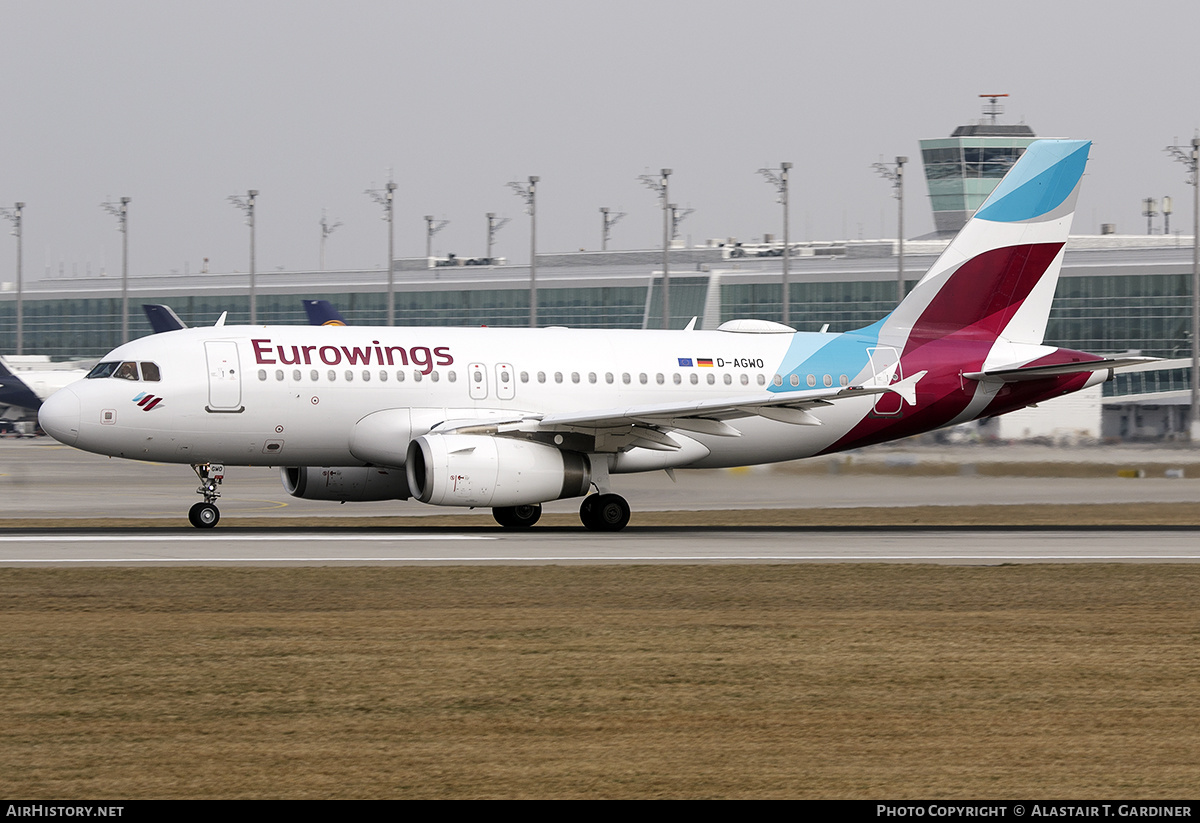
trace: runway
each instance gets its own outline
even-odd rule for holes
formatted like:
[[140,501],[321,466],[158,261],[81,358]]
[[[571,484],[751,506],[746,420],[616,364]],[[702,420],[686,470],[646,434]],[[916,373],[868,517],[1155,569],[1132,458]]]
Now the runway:
[[[1200,485],[1191,450],[1052,449],[1021,447],[898,451],[880,448],[804,462],[816,471],[768,467],[744,470],[678,471],[674,482],[663,473],[614,476],[614,486],[635,509],[632,525],[619,534],[589,533],[574,524],[578,500],[552,501],[545,512],[571,515],[521,532],[497,528],[487,508],[469,512],[398,501],[341,505],[287,497],[274,470],[229,467],[221,501],[222,523],[210,533],[186,526],[186,509],[198,499],[189,467],[107,459],[42,440],[0,443],[0,519],[39,518],[56,522],[57,528],[0,530],[0,566],[575,564],[892,562],[899,563],[1196,562],[1200,557],[1197,529],[1155,527],[1106,528],[851,526],[839,521],[838,510],[850,507],[962,506],[999,505],[1060,504],[1200,503]],[[819,527],[749,525],[698,527],[683,513],[674,525],[639,525],[638,512],[735,510],[810,509]],[[991,476],[975,469],[990,460],[1063,462],[1156,467],[1143,478],[1047,476]],[[327,517],[389,518],[389,525],[343,528],[320,525]],[[895,464],[950,466],[950,473],[888,474]],[[131,527],[98,531],[84,521],[88,518],[115,518]],[[427,515],[470,514],[449,525],[421,525]],[[1170,465],[1188,465],[1187,478],[1163,476]],[[844,470],[874,460],[878,467],[862,474]],[[253,516],[254,528],[237,520]],[[153,522],[160,528],[131,528]]]
[[616,535],[584,533],[577,529],[539,528],[521,532],[490,528],[381,531],[262,529],[221,529],[203,533],[159,529],[109,532],[79,529],[0,534],[0,567],[216,565],[220,566],[483,565],[905,563],[990,565],[1008,563],[1190,563],[1200,561],[1200,529],[951,529],[899,528],[895,530],[759,528],[716,529],[670,528],[630,528]]
[[[1200,454],[1185,450],[1064,449],[1012,447],[957,450],[936,448],[906,451],[880,446],[850,455],[835,455],[803,461],[809,473],[796,473],[785,467],[677,471],[675,482],[662,472],[613,476],[613,488],[628,499],[635,514],[640,511],[795,508],[830,509],[853,507],[937,505],[1167,502],[1200,504],[1200,472],[1172,480],[1156,469],[1143,478],[1056,476],[990,476],[973,471],[995,460],[1086,462],[1099,459],[1127,467],[1191,465]],[[188,465],[148,463],[109,458],[83,452],[41,438],[35,441],[0,441],[0,514],[4,517],[71,519],[106,517],[171,519],[186,527],[187,509],[200,499],[194,492],[198,482]],[[219,504],[223,517],[318,518],[334,516],[426,516],[468,512],[400,501],[341,504],[290,498],[282,488],[278,470],[228,466]],[[950,467],[950,474],[898,476],[888,472],[890,462],[921,467],[931,464]],[[544,504],[545,513],[576,513],[579,500],[561,500]],[[854,474],[841,470],[846,462],[877,465],[878,473]],[[488,509],[474,510],[484,523],[492,523]],[[828,522],[837,525],[835,511]]]

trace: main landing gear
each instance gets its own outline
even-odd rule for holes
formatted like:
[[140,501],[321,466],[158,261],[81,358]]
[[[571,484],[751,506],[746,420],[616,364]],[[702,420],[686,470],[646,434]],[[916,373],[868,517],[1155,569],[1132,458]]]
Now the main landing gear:
[[220,518],[220,514],[215,502],[220,496],[219,487],[223,480],[224,474],[224,464],[207,464],[192,464],[193,468],[200,480],[200,485],[196,492],[204,497],[204,502],[194,504],[189,511],[188,516],[190,523],[197,528],[212,528],[216,526]]
[[628,524],[630,517],[630,506],[620,495],[608,493],[609,494],[593,494],[584,499],[580,507],[580,519],[588,530],[618,532]]
[[[588,530],[615,532],[624,528],[630,520],[630,508],[625,499],[618,495],[609,493],[601,494],[596,493],[585,498],[580,507],[580,517],[583,524]],[[527,528],[533,526],[541,516],[542,508],[540,504],[533,504],[511,507],[497,507],[492,509],[493,516],[498,524],[506,528]]]
[[492,510],[493,516],[497,523],[507,528],[527,528],[533,526],[540,518],[542,510],[541,504],[531,504],[512,507],[497,507]]

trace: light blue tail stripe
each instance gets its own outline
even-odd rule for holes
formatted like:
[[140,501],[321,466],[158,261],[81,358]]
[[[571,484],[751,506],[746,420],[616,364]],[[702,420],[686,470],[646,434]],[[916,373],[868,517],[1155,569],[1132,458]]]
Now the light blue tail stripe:
[[1068,198],[1082,176],[1088,157],[1089,141],[1040,141],[1033,143],[976,214],[977,218],[998,222],[1019,222],[1033,219],[1054,210]]

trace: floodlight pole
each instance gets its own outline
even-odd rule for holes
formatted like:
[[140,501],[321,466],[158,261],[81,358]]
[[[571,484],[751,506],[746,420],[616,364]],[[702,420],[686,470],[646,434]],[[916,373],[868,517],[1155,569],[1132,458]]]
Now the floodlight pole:
[[775,169],[765,168],[757,170],[767,181],[775,186],[779,195],[779,201],[783,207],[783,235],[784,239],[782,273],[782,323],[788,326],[790,322],[790,291],[789,287],[790,253],[789,187],[789,171],[794,165],[790,162],[782,162],[777,174]]
[[894,166],[880,162],[873,164],[873,168],[883,177],[892,181],[894,188],[894,195],[898,201],[898,263],[897,286],[897,303],[904,299],[906,290],[904,270],[903,167],[908,161],[908,156],[896,156]]
[[531,328],[537,327],[538,305],[536,267],[536,186],[540,180],[540,176],[529,176],[527,186],[518,181],[508,183],[509,187],[520,197],[524,199],[527,205],[527,212],[531,218],[530,241],[530,281],[529,302],[530,306],[529,323]]
[[364,192],[385,210],[381,219],[388,223],[387,280],[387,325],[391,326],[395,325],[394,265],[394,193],[398,185],[389,180],[383,190],[369,189]]
[[669,203],[669,177],[673,170],[663,168],[661,172],[661,187],[663,206],[663,270],[662,293],[662,322],[664,331],[670,328],[670,299],[669,250],[671,237],[670,224],[671,207]]
[[627,214],[623,212],[612,212],[609,207],[601,207],[600,211],[602,215],[602,242],[601,251],[606,251],[608,241],[611,236],[611,228],[622,218]]
[[101,208],[118,219],[118,229],[122,234],[123,251],[122,259],[121,302],[121,343],[127,342],[129,338],[128,273],[128,205],[132,199],[128,197],[121,197],[118,203],[110,202],[101,203]]
[[1175,160],[1184,164],[1188,172],[1187,183],[1193,186],[1193,265],[1191,289],[1192,293],[1192,320],[1191,339],[1192,355],[1189,421],[1189,436],[1193,444],[1200,443],[1200,133],[1191,140],[1190,153],[1185,146],[1174,145],[1166,147],[1165,151]]
[[20,355],[24,353],[23,348],[23,246],[22,220],[23,210],[26,204],[22,202],[16,202],[12,209],[5,208],[0,210],[0,215],[9,220],[13,226],[12,234],[17,238],[16,293],[16,354]]
[[495,234],[509,222],[510,218],[497,218],[495,213],[487,213],[487,230],[486,257],[488,261],[488,265],[493,265],[493,250]]
[[669,201],[669,177],[672,173],[672,169],[663,168],[658,179],[651,175],[640,175],[639,179],[645,186],[658,194],[662,205],[663,213],[663,254],[662,321],[664,329],[668,329],[670,324],[669,261],[669,248],[672,235],[671,227],[672,221],[671,217],[672,207]]
[[427,240],[426,247],[427,266],[432,259],[432,240],[434,236],[448,225],[449,220],[438,220],[432,215],[425,215],[424,218],[426,222],[426,236]]
[[335,231],[339,227],[344,224],[340,221],[330,223],[327,219],[325,209],[322,209],[322,214],[320,222],[321,231],[320,254],[320,270],[325,271],[325,247],[327,237]]
[[226,199],[244,212],[246,216],[246,223],[250,229],[250,247],[249,302],[250,324],[257,325],[256,296],[256,286],[255,282],[256,268],[256,248],[255,205],[259,191],[250,189],[245,197],[234,195]]

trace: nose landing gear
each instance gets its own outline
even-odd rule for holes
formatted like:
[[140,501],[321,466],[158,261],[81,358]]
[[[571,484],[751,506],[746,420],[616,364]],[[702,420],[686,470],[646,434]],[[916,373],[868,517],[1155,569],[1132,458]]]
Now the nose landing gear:
[[200,485],[196,492],[204,497],[204,502],[193,505],[189,511],[188,516],[190,523],[197,528],[211,528],[216,526],[220,518],[220,514],[215,502],[221,495],[219,487],[223,480],[224,474],[224,464],[206,464],[193,464],[192,468],[200,479]]

